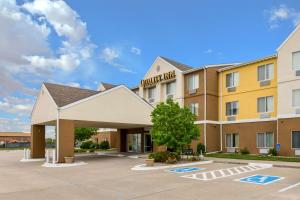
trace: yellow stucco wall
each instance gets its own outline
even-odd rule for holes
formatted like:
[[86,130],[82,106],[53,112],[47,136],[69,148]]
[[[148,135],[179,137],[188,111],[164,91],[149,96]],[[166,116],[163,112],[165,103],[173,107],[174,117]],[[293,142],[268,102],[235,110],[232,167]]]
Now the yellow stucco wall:
[[[219,97],[219,109],[223,111],[220,112],[219,119],[227,122],[226,111],[226,102],[239,101],[239,110],[236,116],[236,120],[250,119],[256,119],[260,117],[260,113],[257,112],[257,99],[260,97],[273,96],[274,102],[274,107],[273,112],[270,113],[271,117],[276,117],[277,113],[277,57],[272,57],[267,59],[256,62],[251,63],[232,69],[230,69],[220,72],[219,77],[220,84]],[[270,85],[266,86],[260,86],[260,82],[258,80],[258,75],[257,70],[259,66],[274,63],[274,77],[271,81]],[[236,92],[228,92],[226,86],[226,75],[233,72],[239,72],[239,84],[236,88]]]

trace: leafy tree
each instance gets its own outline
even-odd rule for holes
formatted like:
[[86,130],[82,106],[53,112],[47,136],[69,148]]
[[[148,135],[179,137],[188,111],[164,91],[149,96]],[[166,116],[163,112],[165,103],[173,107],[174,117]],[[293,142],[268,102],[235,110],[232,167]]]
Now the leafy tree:
[[151,112],[152,121],[153,125],[151,133],[153,141],[157,145],[165,145],[169,150],[179,152],[185,147],[190,144],[193,139],[197,139],[200,135],[200,131],[198,127],[194,123],[196,116],[191,113],[189,109],[185,107],[181,108],[178,103],[175,103],[172,99],[168,99],[166,103],[163,102],[157,105],[155,109]]
[[91,138],[91,136],[92,136],[96,134],[98,129],[96,128],[76,128],[75,131],[75,140],[80,142]]

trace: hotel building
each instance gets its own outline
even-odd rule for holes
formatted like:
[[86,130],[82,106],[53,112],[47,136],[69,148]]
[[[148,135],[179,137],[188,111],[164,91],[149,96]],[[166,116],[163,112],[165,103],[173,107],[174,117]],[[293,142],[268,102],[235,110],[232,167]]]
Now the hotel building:
[[236,152],[246,147],[252,154],[266,154],[270,148],[280,147],[279,155],[289,156],[300,155],[300,27],[299,25],[279,47],[276,54],[243,63],[236,63],[209,65],[194,68],[170,59],[161,56],[157,57],[137,87],[129,88],[123,85],[115,85],[104,83],[100,85],[98,91],[89,90],[47,83],[44,83],[32,113],[32,157],[44,157],[44,146],[42,142],[45,132],[45,125],[57,126],[57,152],[58,162],[63,162],[63,156],[73,155],[74,134],[74,127],[100,127],[105,134],[115,134],[115,146],[122,152],[138,152],[161,151],[165,147],[158,147],[152,144],[151,137],[151,121],[150,114],[157,104],[171,98],[181,106],[189,107],[192,113],[196,115],[195,125],[199,126],[201,135],[199,140],[191,142],[190,146],[195,150],[198,143],[204,144],[207,152]]

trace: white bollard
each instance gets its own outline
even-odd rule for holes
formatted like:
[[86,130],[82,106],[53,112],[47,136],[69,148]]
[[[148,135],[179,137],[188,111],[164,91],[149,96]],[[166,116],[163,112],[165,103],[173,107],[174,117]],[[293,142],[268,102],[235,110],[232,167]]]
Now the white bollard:
[[45,155],[46,159],[46,163],[49,163],[49,150],[47,148],[46,153],[46,157]]
[[27,160],[27,150],[28,149],[24,148],[23,155],[23,159],[26,160]]
[[30,150],[28,148],[27,151],[26,159],[29,159],[30,157]]
[[55,164],[56,162],[56,153],[54,149],[52,153],[53,153],[52,159],[52,163]]

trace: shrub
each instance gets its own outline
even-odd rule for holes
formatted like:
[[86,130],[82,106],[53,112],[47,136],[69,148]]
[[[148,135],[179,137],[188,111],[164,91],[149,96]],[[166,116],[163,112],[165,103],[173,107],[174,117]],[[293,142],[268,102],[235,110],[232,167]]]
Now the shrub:
[[104,150],[106,150],[110,148],[109,142],[107,141],[102,141],[101,143],[100,141],[99,148],[99,149]]
[[270,148],[268,154],[273,156],[277,156],[278,153],[275,148],[271,148],[271,150]]
[[84,153],[88,150],[84,149],[79,149],[78,148],[74,149],[74,152],[77,153]]
[[90,149],[94,147],[94,145],[93,141],[89,140],[82,142],[82,144],[80,146],[81,149]]
[[250,153],[248,149],[246,148],[248,147],[243,147],[245,148],[240,149],[240,153],[243,155],[249,154]]
[[176,161],[180,160],[180,154],[176,152],[168,152],[167,154],[168,160],[178,160]]
[[197,153],[201,154],[202,153],[200,152],[205,153],[205,145],[201,143],[200,142],[197,146]]
[[191,156],[193,157],[189,157],[188,160],[191,161],[199,161],[200,160],[199,156]]
[[150,159],[154,159],[155,162],[166,162],[166,161],[168,158],[168,153],[166,152],[154,152],[150,154],[149,153],[149,157]]

